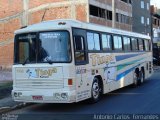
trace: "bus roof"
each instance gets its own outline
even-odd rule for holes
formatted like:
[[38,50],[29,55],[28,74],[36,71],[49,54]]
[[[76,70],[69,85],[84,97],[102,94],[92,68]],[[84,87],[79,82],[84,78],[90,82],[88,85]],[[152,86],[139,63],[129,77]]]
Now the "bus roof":
[[59,20],[55,20],[45,21],[35,24],[25,27],[27,28],[20,29],[15,31],[15,34],[27,33],[32,32],[43,31],[58,30],[62,30],[73,27],[78,28],[86,29],[90,30],[94,30],[97,31],[110,33],[123,35],[137,37],[148,39],[149,39],[151,38],[147,35],[131,32],[126,31],[118,29],[112,28],[105,26],[99,25],[92,23],[81,22],[76,20],[68,19],[57,19]]

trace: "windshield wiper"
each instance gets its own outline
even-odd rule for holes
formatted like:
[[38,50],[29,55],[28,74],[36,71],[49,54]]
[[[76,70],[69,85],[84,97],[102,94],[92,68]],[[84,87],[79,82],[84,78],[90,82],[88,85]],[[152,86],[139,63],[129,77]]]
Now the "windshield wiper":
[[23,65],[25,65],[29,59],[29,57],[27,57],[22,64]]
[[48,60],[47,62],[52,65],[54,63],[52,61]]

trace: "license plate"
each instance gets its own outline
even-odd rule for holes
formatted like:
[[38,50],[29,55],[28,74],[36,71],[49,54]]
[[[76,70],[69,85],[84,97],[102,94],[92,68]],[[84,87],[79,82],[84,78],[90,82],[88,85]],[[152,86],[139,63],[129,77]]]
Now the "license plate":
[[32,96],[33,100],[43,100],[43,97],[41,96]]

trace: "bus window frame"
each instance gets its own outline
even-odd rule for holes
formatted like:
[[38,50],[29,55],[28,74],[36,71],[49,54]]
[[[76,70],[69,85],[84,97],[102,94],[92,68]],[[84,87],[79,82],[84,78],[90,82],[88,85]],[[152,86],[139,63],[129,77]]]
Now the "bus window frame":
[[[75,63],[77,65],[85,65],[85,64],[87,60],[87,56],[86,49],[85,40],[84,36],[79,35],[75,35],[73,36],[73,40],[74,46],[73,44],[74,49],[74,53]],[[84,50],[76,50],[75,44],[76,45],[75,37],[82,37],[83,39],[83,44]],[[84,53],[84,60],[80,61],[77,61],[76,58],[76,52]]]
[[[124,52],[132,52],[133,51],[132,47],[132,43],[131,36],[123,35],[122,34],[123,47]],[[130,50],[125,50],[124,43],[124,37],[131,39],[130,40]]]
[[[68,35],[69,39],[68,42],[70,46],[69,52],[70,54],[70,60],[65,62],[59,61],[53,61],[53,63],[72,63],[73,58],[72,57],[72,52],[71,37],[71,32],[68,30],[47,30],[43,31],[31,32],[25,33],[17,34],[15,35],[15,39],[18,34],[19,35],[23,35],[26,34],[35,33],[36,37],[36,46],[37,48],[37,44],[40,39],[40,33],[51,32],[59,32],[57,31],[63,32],[63,31],[67,32],[69,36]],[[26,64],[35,64],[36,63],[40,64],[49,63],[47,62],[38,62],[38,59],[37,61],[38,58],[36,58],[36,62],[31,62]],[[15,50],[17,45],[16,45],[14,45],[14,58],[15,56]],[[14,60],[14,64],[23,64],[21,63],[15,63],[15,62]],[[16,39],[14,40],[14,44],[15,42]],[[38,47],[37,49],[39,49]],[[17,44],[17,41],[16,43]],[[15,58],[14,59],[15,61]]]
[[[122,36],[124,35],[116,34],[112,34],[112,38],[113,46],[113,52],[116,53],[114,52],[119,53],[124,53],[125,51],[124,50],[123,37]],[[116,36],[121,37],[122,47],[122,49],[120,50],[115,50],[114,41],[114,36]]]
[[[113,50],[114,47],[113,42],[113,37],[111,33],[103,32],[100,33],[101,39],[100,38],[101,46],[101,50],[104,54],[105,53],[113,52],[114,48]],[[109,50],[104,50],[103,48],[102,35],[110,35],[111,37],[111,49]]]
[[145,51],[148,52],[152,51],[151,50],[150,47],[151,49],[151,41],[148,39],[144,39],[144,45],[146,40],[148,44],[148,49],[147,51],[145,46]]
[[[13,61],[13,65],[15,65],[24,64],[22,63],[18,62],[20,63],[14,62],[19,58],[19,54],[17,53],[19,50],[19,46],[17,49],[18,43],[15,41],[17,40],[17,36],[21,35],[34,34],[36,35],[36,42],[35,40],[36,44],[36,47],[37,47],[37,41],[38,43],[39,38],[38,34],[39,36],[39,32],[29,32],[27,33],[23,33],[15,34],[14,41],[14,53],[13,51],[14,56]],[[37,58],[35,58],[36,62],[30,62],[26,64],[33,64],[37,63]],[[30,45],[29,48],[30,49]],[[37,48],[35,48],[37,49],[39,48]],[[28,51],[30,52],[30,50]],[[36,56],[35,55],[35,57],[36,57]],[[16,59],[16,57],[17,57],[17,58]]]
[[[65,30],[61,29],[63,30],[53,30],[39,31],[37,32],[38,38],[37,39],[39,42],[40,38],[40,33],[47,32],[56,32],[60,31],[61,32],[65,31],[68,32],[69,37],[68,35],[69,39],[68,42],[70,46],[69,53],[70,53],[70,57],[71,57],[70,61],[66,62],[62,62],[56,61],[57,62],[53,61],[53,63],[72,63],[72,52],[71,39],[71,32],[69,30]],[[40,62],[43,63],[49,63],[47,62]]]
[[[146,52],[144,42],[144,38],[138,38],[138,40],[139,52]],[[140,45],[139,47],[140,43],[139,45],[140,39],[142,41],[143,49],[144,50],[140,50]]]
[[[87,33],[86,35],[87,31],[88,30],[76,27],[72,27],[71,30],[72,28],[72,39],[73,45],[71,46],[73,50],[73,56],[74,54],[73,58],[74,56],[74,61],[75,65],[84,65],[89,64],[88,53],[87,44],[88,46],[87,42],[86,38],[87,40]],[[84,43],[85,51],[84,49],[85,53],[85,56],[86,60],[82,62],[76,62],[76,56],[75,51],[76,53],[75,45],[74,36],[82,36],[84,39]],[[81,31],[80,30],[84,31],[83,35],[81,34],[76,34],[77,32],[73,30]]]
[[140,38],[131,36],[130,39],[131,37],[131,44],[134,44],[132,42],[132,38],[136,39],[137,43],[137,46],[138,50],[134,50],[132,46],[132,51],[135,52],[139,52],[140,51],[139,48],[139,44],[138,39]]
[[[86,40],[87,48],[86,48],[89,54],[90,53],[96,53],[94,52],[99,53],[103,50],[102,49],[101,36],[101,32],[92,30],[86,30]],[[99,44],[100,50],[89,50],[88,47],[87,32],[88,33],[98,34],[99,36]]]

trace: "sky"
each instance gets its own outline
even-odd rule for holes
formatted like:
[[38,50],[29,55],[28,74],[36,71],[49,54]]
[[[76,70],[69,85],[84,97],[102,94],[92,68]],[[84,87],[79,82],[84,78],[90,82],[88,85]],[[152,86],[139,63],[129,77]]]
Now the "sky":
[[151,5],[155,5],[156,7],[160,8],[160,0],[151,0]]

